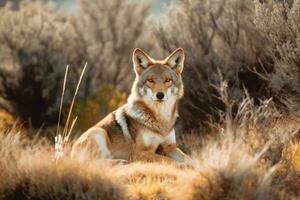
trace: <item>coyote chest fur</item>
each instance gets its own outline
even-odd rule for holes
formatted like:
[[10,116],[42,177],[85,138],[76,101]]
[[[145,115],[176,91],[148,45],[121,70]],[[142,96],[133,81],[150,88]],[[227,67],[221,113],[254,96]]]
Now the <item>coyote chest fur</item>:
[[96,158],[123,159],[128,160],[134,159],[151,160],[158,160],[170,158],[181,162],[188,161],[189,157],[182,152],[176,145],[176,140],[174,126],[177,116],[177,106],[179,101],[183,95],[183,86],[181,76],[184,60],[184,53],[182,49],[177,49],[169,56],[164,60],[155,60],[148,56],[145,52],[140,49],[136,49],[133,53],[133,64],[136,75],[136,78],[132,87],[131,93],[127,100],[127,103],[108,115],[103,119],[80,136],[73,146],[72,152],[72,156],[81,160]]

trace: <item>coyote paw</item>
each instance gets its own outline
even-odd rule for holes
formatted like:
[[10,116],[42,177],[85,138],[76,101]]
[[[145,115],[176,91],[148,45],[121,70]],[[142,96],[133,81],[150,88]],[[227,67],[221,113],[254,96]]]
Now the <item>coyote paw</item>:
[[111,159],[110,162],[110,164],[114,166],[115,165],[123,165],[128,164],[128,161],[123,159]]

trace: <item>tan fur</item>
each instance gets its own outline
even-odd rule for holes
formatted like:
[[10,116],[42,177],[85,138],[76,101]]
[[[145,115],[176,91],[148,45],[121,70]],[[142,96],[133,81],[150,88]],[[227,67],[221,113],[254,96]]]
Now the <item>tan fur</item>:
[[[72,148],[72,157],[76,158],[80,157],[91,158],[109,158],[131,160],[142,160],[151,161],[164,160],[169,162],[173,159],[182,162],[190,161],[190,158],[177,148],[174,126],[177,116],[177,106],[178,102],[183,95],[183,86],[181,78],[181,74],[183,68],[184,54],[182,49],[177,49],[163,61],[157,61],[149,57],[146,53],[139,49],[136,49],[133,54],[133,61],[136,78],[130,95],[125,105],[110,114],[94,126],[81,135]],[[164,94],[159,98],[158,93]],[[157,154],[159,151],[161,155]]]

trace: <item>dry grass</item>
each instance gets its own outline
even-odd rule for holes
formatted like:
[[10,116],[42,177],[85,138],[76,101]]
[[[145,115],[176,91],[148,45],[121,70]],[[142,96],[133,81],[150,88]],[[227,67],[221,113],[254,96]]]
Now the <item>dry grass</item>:
[[246,96],[243,103],[239,105],[237,115],[232,115],[230,103],[226,101],[226,88],[223,88],[221,95],[224,103],[228,105],[227,112],[222,114],[223,123],[215,124],[214,132],[209,137],[201,138],[195,134],[186,135],[181,142],[185,150],[190,152],[196,163],[195,168],[189,168],[178,164],[133,162],[125,165],[112,165],[110,161],[100,160],[95,160],[88,163],[79,163],[68,158],[68,148],[66,148],[64,157],[55,163],[54,147],[44,139],[29,140],[21,133],[12,132],[0,134],[0,154],[1,158],[0,165],[0,189],[1,199],[150,199],[202,199],[296,199],[300,198],[299,135],[299,126],[296,117],[284,117],[277,115],[271,100],[262,102],[261,106],[254,106],[253,101]]
[[54,161],[53,151],[48,144],[36,143],[33,148],[28,146],[26,148],[23,144],[29,142],[23,140],[21,134],[14,134],[10,133],[9,135],[2,137],[1,150],[1,154],[6,154],[5,159],[1,159],[1,182],[0,186],[1,199],[87,199],[122,199],[124,196],[124,191],[121,186],[114,182],[112,178],[105,175],[109,168],[107,167],[97,167],[91,163],[84,165],[80,165],[69,160],[64,160],[58,163]]

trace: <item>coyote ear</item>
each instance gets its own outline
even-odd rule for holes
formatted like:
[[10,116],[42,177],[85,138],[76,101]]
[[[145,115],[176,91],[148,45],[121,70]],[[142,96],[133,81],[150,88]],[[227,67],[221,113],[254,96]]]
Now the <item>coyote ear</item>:
[[151,58],[142,50],[138,48],[136,48],[133,53],[133,57],[132,58],[134,66],[134,69],[135,71],[138,75],[142,73],[148,66],[152,64]]
[[175,50],[171,55],[166,58],[166,62],[170,67],[172,69],[178,74],[181,74],[183,70],[184,64],[184,58],[185,58],[184,54],[184,50],[181,48],[179,48]]

